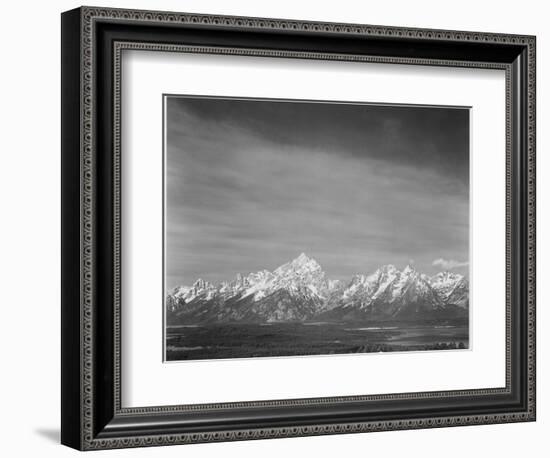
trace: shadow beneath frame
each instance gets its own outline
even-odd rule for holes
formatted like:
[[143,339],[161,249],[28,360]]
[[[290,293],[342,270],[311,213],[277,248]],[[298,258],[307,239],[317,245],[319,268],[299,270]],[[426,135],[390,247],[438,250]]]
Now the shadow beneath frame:
[[39,429],[35,429],[35,433],[40,436],[52,442],[59,443],[60,443],[60,432],[58,429],[46,428],[37,428]]

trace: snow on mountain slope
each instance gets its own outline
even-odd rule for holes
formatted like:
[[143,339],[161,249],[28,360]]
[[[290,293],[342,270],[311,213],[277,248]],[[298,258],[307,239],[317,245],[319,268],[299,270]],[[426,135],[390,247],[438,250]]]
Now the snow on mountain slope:
[[190,302],[196,298],[199,297],[203,298],[207,300],[211,299],[215,293],[216,289],[214,285],[208,282],[201,279],[199,279],[190,287],[182,286],[178,287],[173,291],[172,296],[179,301],[182,300],[185,302]]
[[190,287],[183,286],[175,288],[167,297],[167,307],[171,316],[194,322],[239,321],[258,322],[301,321],[318,318],[337,319],[344,317],[367,317],[407,318],[445,312],[447,307],[456,314],[455,308],[467,309],[469,304],[468,282],[460,275],[448,272],[442,272],[430,278],[418,272],[409,265],[402,272],[392,265],[383,266],[370,275],[356,275],[347,283],[336,280],[328,280],[320,265],[313,259],[302,253],[295,259],[280,266],[272,272],[265,270],[244,276],[240,274],[231,282],[224,282],[217,286],[199,279]]
[[461,275],[446,271],[437,274],[430,279],[431,284],[434,289],[446,303],[458,306],[464,308],[468,308],[469,298],[469,287],[468,280]]

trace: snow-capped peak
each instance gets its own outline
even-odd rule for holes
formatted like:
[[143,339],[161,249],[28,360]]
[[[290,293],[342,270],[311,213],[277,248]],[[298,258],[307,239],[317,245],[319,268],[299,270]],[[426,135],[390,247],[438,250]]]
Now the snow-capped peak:
[[195,282],[192,286],[192,288],[201,289],[205,289],[213,287],[213,284],[200,278],[195,281]]
[[299,256],[292,261],[293,262],[300,264],[304,264],[309,262],[311,260],[303,251]]
[[430,279],[433,284],[437,283],[450,282],[454,282],[458,281],[463,278],[463,276],[459,274],[448,271],[443,271],[435,275]]
[[206,299],[210,299],[213,295],[216,290],[216,288],[213,284],[200,278],[195,281],[191,287],[185,286],[181,286],[174,288],[171,295],[178,300],[182,300],[185,302],[189,302],[193,300],[198,297],[203,297]]
[[322,270],[321,266],[313,258],[309,258],[305,253],[301,253],[298,257],[291,261],[282,265],[275,270],[273,274],[284,274],[285,272],[294,271],[294,272],[301,271],[310,271],[310,272]]
[[363,284],[366,282],[367,278],[365,275],[361,274],[355,274],[353,276],[350,284]]
[[408,264],[404,269],[402,272],[402,274],[406,275],[410,275],[411,274],[416,273],[416,271],[413,266],[410,265],[412,264]]
[[441,297],[445,300],[449,300],[453,296],[460,295],[461,291],[467,289],[467,281],[462,275],[448,271],[444,271],[432,276],[429,280],[430,284],[434,290],[436,290]]
[[399,270],[392,264],[386,264],[388,265],[384,265],[378,269],[381,271],[384,272],[396,272]]
[[325,275],[320,265],[313,259],[308,257],[303,253],[295,259],[281,266],[274,270],[272,282],[274,286],[288,287],[291,291],[301,288],[308,288],[312,285],[316,288],[322,288],[321,283],[325,282]]
[[461,274],[453,273],[448,271],[444,271],[437,274],[431,277],[429,281],[432,287],[441,292],[445,295],[445,294],[449,292],[460,282],[465,278]]

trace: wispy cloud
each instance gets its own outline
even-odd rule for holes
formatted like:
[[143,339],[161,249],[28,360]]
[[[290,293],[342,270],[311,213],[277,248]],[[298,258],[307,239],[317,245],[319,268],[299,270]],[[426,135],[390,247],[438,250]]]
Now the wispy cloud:
[[469,262],[463,262],[452,259],[448,259],[438,258],[432,262],[433,267],[434,266],[443,268],[445,270],[450,270],[461,267],[467,267],[469,264]]

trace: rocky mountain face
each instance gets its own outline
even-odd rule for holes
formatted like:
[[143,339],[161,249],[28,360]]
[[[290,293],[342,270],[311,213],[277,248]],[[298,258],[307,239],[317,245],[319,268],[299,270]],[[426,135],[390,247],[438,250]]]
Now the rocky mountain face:
[[442,272],[430,278],[430,282],[432,287],[443,299],[447,303],[455,305],[464,308],[468,308],[469,302],[469,285],[467,280],[462,276],[458,274],[447,272]]
[[420,273],[410,266],[401,271],[392,265],[383,266],[370,275],[356,275],[348,282],[329,280],[318,263],[303,253],[295,259],[281,266],[272,272],[265,270],[244,276],[239,274],[233,281],[215,285],[200,279],[191,286],[180,286],[171,291],[166,300],[167,324],[201,324],[225,322],[259,323],[280,322],[369,320],[406,320],[447,319],[468,316],[469,298],[468,282],[463,276],[448,272],[442,272],[432,277]]

